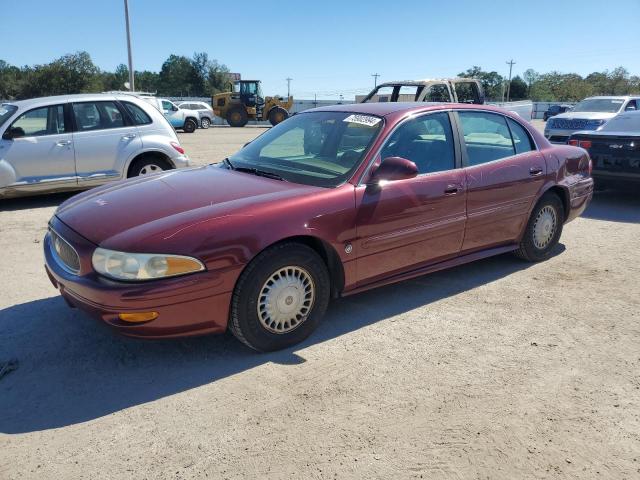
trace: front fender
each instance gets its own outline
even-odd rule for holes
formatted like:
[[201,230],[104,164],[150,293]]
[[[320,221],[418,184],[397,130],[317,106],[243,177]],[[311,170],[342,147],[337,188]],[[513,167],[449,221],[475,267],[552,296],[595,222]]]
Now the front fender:
[[17,178],[15,170],[11,164],[4,159],[0,159],[0,189],[6,187],[15,183]]

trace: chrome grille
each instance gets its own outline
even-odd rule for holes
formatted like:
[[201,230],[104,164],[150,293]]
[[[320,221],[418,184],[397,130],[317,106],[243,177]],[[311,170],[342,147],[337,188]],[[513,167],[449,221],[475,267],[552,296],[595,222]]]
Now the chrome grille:
[[73,247],[52,229],[50,227],[49,231],[51,236],[51,242],[52,252],[63,268],[74,274],[78,274],[80,270],[80,261],[79,256]]

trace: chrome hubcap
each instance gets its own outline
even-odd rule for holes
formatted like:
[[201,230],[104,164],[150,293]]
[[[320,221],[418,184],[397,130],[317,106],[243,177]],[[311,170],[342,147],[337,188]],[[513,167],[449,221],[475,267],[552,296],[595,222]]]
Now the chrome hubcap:
[[557,215],[555,210],[552,206],[547,205],[538,213],[533,228],[533,242],[536,248],[543,249],[551,242],[555,234],[557,223]]
[[147,175],[160,172],[164,170],[159,166],[155,164],[148,164],[143,167],[140,171],[139,175]]
[[312,308],[315,297],[315,287],[309,272],[297,266],[288,266],[280,269],[271,275],[260,290],[257,307],[258,318],[263,327],[273,333],[282,334],[292,331],[305,321]]

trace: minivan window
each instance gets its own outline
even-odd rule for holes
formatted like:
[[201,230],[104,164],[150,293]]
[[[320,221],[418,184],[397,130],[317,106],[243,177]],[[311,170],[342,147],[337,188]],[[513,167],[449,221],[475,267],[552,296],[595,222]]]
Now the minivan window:
[[130,102],[123,101],[122,103],[126,109],[129,113],[133,120],[135,125],[144,125],[152,123],[152,120],[142,108]]
[[418,117],[407,121],[397,128],[385,144],[381,153],[381,158],[394,157],[400,157],[408,159],[415,163],[420,174],[455,169],[455,159],[453,133],[448,114],[444,112],[439,112]]
[[77,129],[79,131],[88,131],[102,129],[120,128],[125,126],[122,114],[114,102],[110,101],[99,101],[97,102],[85,102],[73,104],[73,111]]
[[54,106],[48,106],[34,109],[26,112],[17,118],[10,128],[19,131],[15,137],[32,137],[65,133],[64,110],[63,104]]
[[458,112],[460,120],[464,141],[466,147],[469,166],[478,165],[514,155],[515,151],[510,132],[505,119],[502,115],[490,113],[469,111]]

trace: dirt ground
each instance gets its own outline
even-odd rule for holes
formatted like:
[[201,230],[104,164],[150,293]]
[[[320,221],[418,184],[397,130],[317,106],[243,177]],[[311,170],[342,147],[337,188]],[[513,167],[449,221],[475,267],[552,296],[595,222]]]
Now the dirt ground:
[[[600,192],[583,217],[566,226],[556,256],[535,266],[504,255],[336,301],[318,331],[297,348],[271,354],[254,354],[229,335],[170,341],[140,341],[117,336],[96,321],[68,308],[44,274],[41,240],[55,208],[68,194],[0,202],[0,361],[16,358],[20,367],[0,379],[0,479],[98,479],[266,478],[585,479],[639,479],[640,470],[640,196]],[[264,130],[214,128],[180,137],[196,164],[218,161]]]

